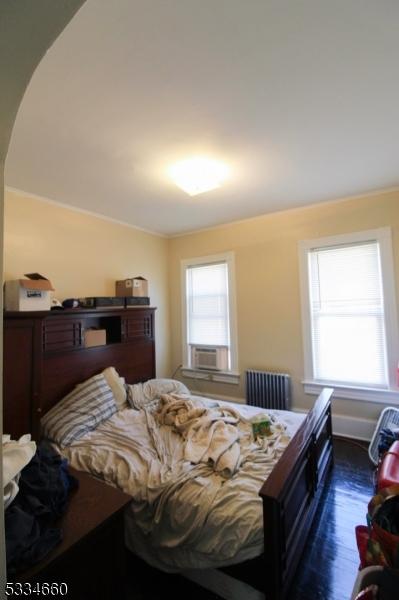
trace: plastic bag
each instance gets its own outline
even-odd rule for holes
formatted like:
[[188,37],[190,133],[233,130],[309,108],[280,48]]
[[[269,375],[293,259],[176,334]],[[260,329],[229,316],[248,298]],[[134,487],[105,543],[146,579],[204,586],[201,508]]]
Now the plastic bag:
[[251,420],[253,435],[255,439],[258,437],[263,437],[271,435],[271,428],[270,430],[271,422],[271,418],[266,413],[262,413],[254,416]]

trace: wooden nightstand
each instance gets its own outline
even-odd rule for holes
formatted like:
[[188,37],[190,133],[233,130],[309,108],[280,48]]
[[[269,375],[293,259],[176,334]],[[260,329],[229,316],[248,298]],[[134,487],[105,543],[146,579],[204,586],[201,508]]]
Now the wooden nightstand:
[[[37,582],[58,583],[65,582],[68,586],[68,594],[63,597],[69,600],[107,600],[124,598],[125,574],[125,555],[123,521],[123,510],[131,500],[130,496],[111,486],[98,480],[86,473],[70,469],[71,474],[79,480],[79,488],[71,494],[69,505],[59,524],[63,532],[63,541],[39,564],[14,578],[15,581],[32,583]],[[32,594],[32,597],[41,598],[42,595]]]

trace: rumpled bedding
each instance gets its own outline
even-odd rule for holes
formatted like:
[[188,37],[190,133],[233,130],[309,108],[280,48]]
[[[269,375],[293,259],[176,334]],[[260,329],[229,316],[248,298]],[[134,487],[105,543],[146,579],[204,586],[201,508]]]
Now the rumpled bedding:
[[272,420],[271,435],[257,440],[253,439],[249,418],[262,411],[258,408],[207,400],[193,396],[170,394],[163,394],[160,399],[139,410],[126,409],[118,412],[94,431],[87,434],[61,451],[73,467],[90,472],[117,486],[132,496],[132,502],[126,516],[126,541],[129,548],[154,566],[172,572],[190,568],[208,568],[234,564],[259,555],[263,550],[263,523],[262,504],[258,492],[305,416],[283,411],[267,411]]
[[[232,407],[219,405],[212,407],[200,406],[194,401],[189,398],[173,394],[162,394],[157,415],[158,422],[162,425],[169,425],[182,436],[183,450],[184,459],[194,465],[201,462],[210,466],[223,477],[227,478],[232,476],[239,468],[245,456],[245,450],[251,443],[252,439],[250,427],[243,428],[245,422],[238,412]],[[283,434],[285,427],[275,422],[272,435],[268,436],[267,442],[269,447],[273,446],[277,436]]]
[[151,403],[158,400],[162,394],[166,394],[173,393],[188,396],[190,393],[187,387],[182,382],[172,379],[158,378],[149,380],[143,383],[132,384],[126,386],[127,390],[127,400],[131,407],[138,410],[148,408]]

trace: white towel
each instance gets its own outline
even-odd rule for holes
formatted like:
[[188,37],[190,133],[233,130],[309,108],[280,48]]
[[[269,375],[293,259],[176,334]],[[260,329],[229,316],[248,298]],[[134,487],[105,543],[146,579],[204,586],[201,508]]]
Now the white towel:
[[173,394],[162,394],[158,416],[159,422],[171,426],[182,435],[185,440],[184,456],[186,460],[194,464],[204,463],[212,466],[214,470],[224,477],[231,477],[237,470],[241,462],[240,435],[237,425],[241,418],[234,409],[221,407],[209,408],[199,406],[190,399]]
[[10,435],[2,435],[3,457],[3,491],[5,508],[10,505],[17,494],[19,489],[18,483],[20,472],[30,461],[36,452],[36,443],[32,441],[29,433],[16,440],[11,440]]

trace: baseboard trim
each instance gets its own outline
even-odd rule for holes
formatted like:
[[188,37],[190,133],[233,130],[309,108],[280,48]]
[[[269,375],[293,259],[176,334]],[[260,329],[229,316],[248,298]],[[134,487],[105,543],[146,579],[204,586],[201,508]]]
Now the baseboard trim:
[[340,436],[366,441],[370,441],[373,435],[376,425],[376,421],[365,419],[332,414],[333,429],[333,433]]
[[[333,434],[337,436],[364,441],[370,441],[374,432],[376,425],[376,421],[342,415],[333,414],[332,415],[332,420]],[[303,409],[294,408],[294,412],[308,412]]]

